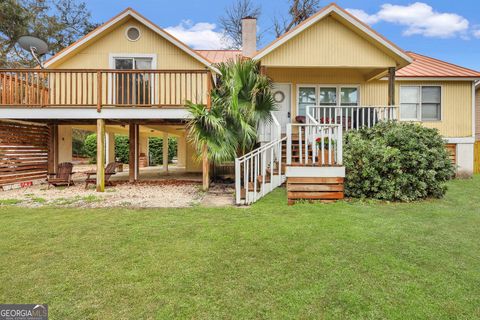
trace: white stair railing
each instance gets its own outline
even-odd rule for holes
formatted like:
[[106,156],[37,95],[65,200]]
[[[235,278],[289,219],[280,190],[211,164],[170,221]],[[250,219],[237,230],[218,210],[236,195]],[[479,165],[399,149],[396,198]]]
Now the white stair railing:
[[[287,154],[286,165],[320,166],[331,166],[343,164],[343,127],[339,124],[319,124],[313,119],[314,123],[300,124],[287,124]],[[296,145],[293,144],[295,141]]]
[[270,112],[271,119],[269,120],[260,122],[258,126],[258,142],[263,143],[261,144],[270,142],[275,141],[281,138],[281,126],[278,120],[275,116],[273,112]]
[[285,175],[282,171],[282,144],[287,139],[286,137],[266,144],[239,158],[235,159],[235,181],[236,205],[244,204],[248,205],[257,201],[281,185],[285,182]]
[[313,118],[318,124],[331,124],[340,125],[345,131],[352,130],[357,130],[366,127],[372,127],[377,123],[383,121],[388,121],[397,120],[398,116],[398,108],[395,106],[309,106],[307,109],[307,123],[311,123]]

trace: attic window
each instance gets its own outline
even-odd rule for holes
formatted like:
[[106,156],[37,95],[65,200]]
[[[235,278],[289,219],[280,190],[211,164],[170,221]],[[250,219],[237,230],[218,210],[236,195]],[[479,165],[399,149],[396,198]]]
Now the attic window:
[[133,41],[137,41],[140,37],[140,31],[137,27],[131,26],[132,27],[128,27],[126,31],[126,36],[128,40]]

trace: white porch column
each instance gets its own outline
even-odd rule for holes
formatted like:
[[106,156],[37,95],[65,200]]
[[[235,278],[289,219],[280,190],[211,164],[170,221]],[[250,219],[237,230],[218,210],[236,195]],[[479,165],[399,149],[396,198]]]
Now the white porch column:
[[115,162],[115,134],[111,132],[107,132],[106,135],[106,143],[105,147],[106,151],[106,164],[113,162]]
[[186,167],[186,137],[184,136],[182,136],[177,139],[177,163],[178,167]]
[[165,172],[168,173],[168,133],[164,132],[163,135],[163,167]]
[[67,162],[72,162],[72,127],[68,125],[59,125],[58,128],[58,163]]

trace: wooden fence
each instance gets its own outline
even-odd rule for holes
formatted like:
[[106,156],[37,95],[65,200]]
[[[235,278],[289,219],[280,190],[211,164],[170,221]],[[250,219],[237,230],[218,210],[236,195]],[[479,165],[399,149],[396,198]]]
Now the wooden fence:
[[48,146],[50,134],[47,126],[14,122],[10,122],[0,121],[0,187],[15,184],[28,184],[35,180],[45,179],[47,174],[48,158]]

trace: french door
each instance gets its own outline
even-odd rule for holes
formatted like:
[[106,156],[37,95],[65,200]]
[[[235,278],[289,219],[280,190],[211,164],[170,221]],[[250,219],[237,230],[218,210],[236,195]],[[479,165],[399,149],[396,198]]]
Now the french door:
[[[146,71],[146,72],[119,73],[115,75],[114,84],[115,82],[115,104],[120,105],[147,105],[152,104],[151,98],[152,94],[151,79],[154,75]],[[141,58],[129,57],[127,58],[115,58],[114,65],[116,70],[148,70],[152,69],[152,58]]]

